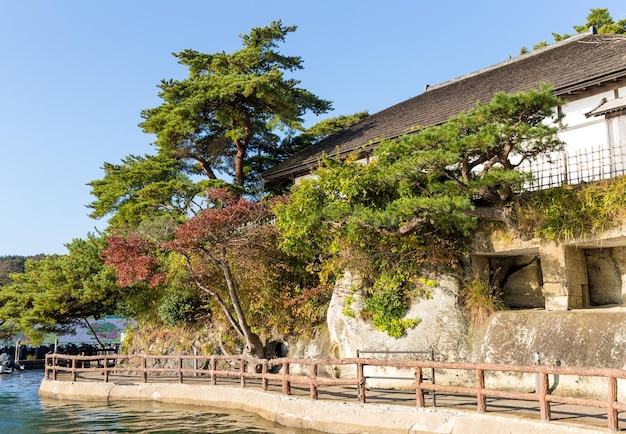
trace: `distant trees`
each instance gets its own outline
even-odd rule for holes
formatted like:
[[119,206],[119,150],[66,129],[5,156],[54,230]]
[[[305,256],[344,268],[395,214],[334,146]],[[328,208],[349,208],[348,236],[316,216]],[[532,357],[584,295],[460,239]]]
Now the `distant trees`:
[[0,256],[0,287],[8,284],[12,281],[9,276],[13,273],[19,273],[23,272],[25,268],[25,264],[27,260],[36,260],[41,259],[44,255],[26,256],[8,255],[10,256]]
[[122,295],[116,281],[114,268],[105,266],[100,254],[105,244],[105,239],[90,235],[87,240],[77,239],[67,244],[68,255],[50,255],[36,261],[32,260],[27,261],[24,273],[12,274],[13,283],[0,288],[0,319],[14,325],[16,329],[37,341],[41,339],[45,333],[72,333],[79,323],[91,328],[88,318],[99,318],[114,313]]
[[19,272],[24,270],[24,265],[27,259],[26,257],[22,256],[0,256],[0,273],[3,278],[8,277],[8,274],[11,273]]

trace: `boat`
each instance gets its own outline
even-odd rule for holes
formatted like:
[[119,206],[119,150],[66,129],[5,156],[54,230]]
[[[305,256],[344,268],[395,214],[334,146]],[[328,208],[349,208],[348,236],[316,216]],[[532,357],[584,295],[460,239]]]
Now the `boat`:
[[7,352],[2,352],[0,355],[0,374],[11,374],[15,370],[24,370],[24,365],[17,364],[15,361]]

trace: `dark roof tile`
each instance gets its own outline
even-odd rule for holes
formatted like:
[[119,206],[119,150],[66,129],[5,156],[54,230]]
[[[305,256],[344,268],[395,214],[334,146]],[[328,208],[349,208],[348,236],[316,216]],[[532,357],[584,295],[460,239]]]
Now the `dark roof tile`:
[[556,94],[566,98],[570,94],[617,79],[626,77],[626,35],[601,35],[586,33],[569,38],[563,41],[458,78],[430,87],[424,93],[383,110],[303,150],[284,162],[265,172],[263,176],[265,183],[301,175],[316,166],[321,155],[347,155],[363,147],[370,148],[382,139],[392,138],[408,133],[417,126],[428,126],[442,123],[454,115],[473,108],[478,101],[488,103],[498,91],[514,93],[527,91],[544,83],[550,83],[554,88]]

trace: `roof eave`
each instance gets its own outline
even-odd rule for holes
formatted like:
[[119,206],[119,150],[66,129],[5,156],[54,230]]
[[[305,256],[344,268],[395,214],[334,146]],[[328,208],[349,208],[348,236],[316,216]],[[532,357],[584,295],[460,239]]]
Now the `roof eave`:
[[[262,181],[266,184],[270,184],[275,181],[287,178],[292,180],[305,175],[316,169],[319,165],[320,158],[324,155],[329,155],[325,153],[318,155],[297,165],[291,166],[281,170],[274,171],[270,173],[261,174]],[[358,151],[360,156],[364,157],[372,152],[373,149],[383,140],[388,140],[393,138],[382,139],[372,142],[368,145],[357,148],[344,150],[335,154],[334,157],[343,158],[353,154]]]
[[554,89],[554,93],[558,96],[565,96],[587,91],[594,87],[600,87],[622,81],[626,81],[626,67],[618,71],[615,71],[610,74],[591,78],[577,83],[570,84]]

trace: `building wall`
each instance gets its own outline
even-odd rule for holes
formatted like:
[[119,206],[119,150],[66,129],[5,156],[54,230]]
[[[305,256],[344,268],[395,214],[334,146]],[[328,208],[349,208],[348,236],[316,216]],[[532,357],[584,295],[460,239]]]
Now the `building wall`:
[[[626,86],[613,88],[604,87],[599,90],[594,90],[587,93],[569,97],[567,102],[561,108],[564,115],[563,127],[558,134],[559,138],[565,142],[565,151],[570,154],[606,147],[608,140],[606,120],[604,116],[594,116],[590,117],[584,116],[597,107],[604,97],[608,100],[626,96]],[[561,156],[556,153],[545,159],[546,164],[549,160],[558,161]],[[294,183],[297,184],[306,178],[311,178],[310,174],[295,178]],[[367,163],[369,159],[362,159],[362,163]]]
[[569,302],[569,308],[574,309],[581,309],[589,306],[589,283],[585,253],[583,249],[575,247],[567,247],[564,249],[565,259],[565,274],[567,290]]
[[619,89],[609,89],[600,93],[591,93],[584,97],[569,102],[561,108],[565,116],[563,120],[564,128],[560,131],[559,136],[566,144],[566,150],[570,152],[588,149],[592,147],[606,145],[607,139],[607,132],[604,116],[594,117],[586,117],[585,115],[595,108],[600,103],[603,98],[610,100],[616,98],[615,94],[626,94],[625,88]]

